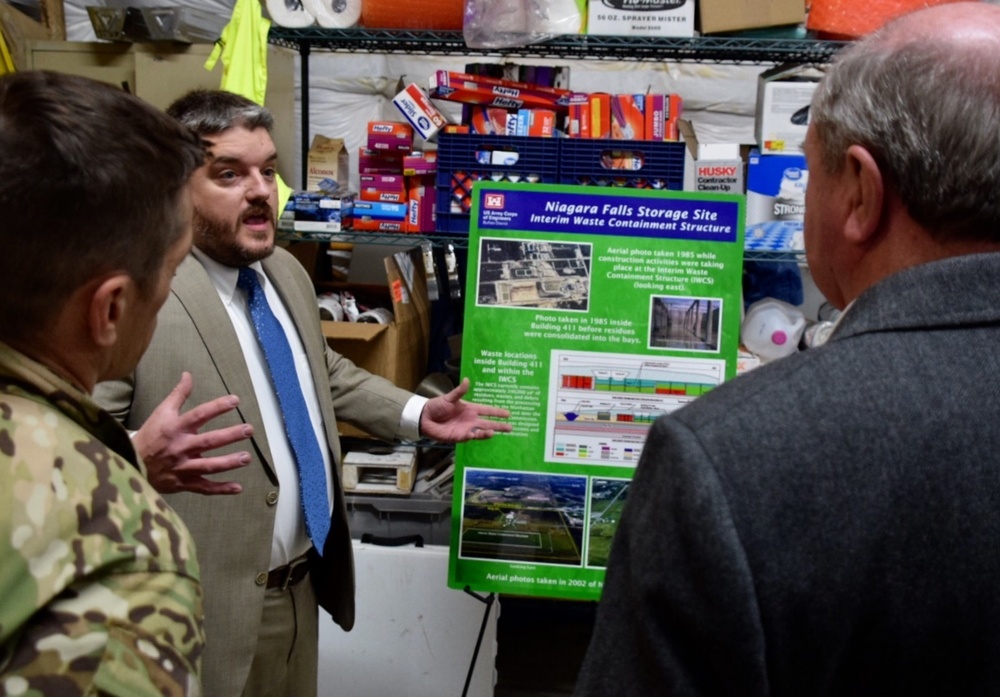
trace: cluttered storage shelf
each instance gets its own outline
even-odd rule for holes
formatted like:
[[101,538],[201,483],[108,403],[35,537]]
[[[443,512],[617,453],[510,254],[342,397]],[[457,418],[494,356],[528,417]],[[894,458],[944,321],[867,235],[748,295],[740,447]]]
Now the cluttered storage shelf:
[[461,31],[376,30],[356,28],[338,29],[311,27],[297,29],[273,26],[269,35],[270,43],[294,49],[306,56],[312,49],[329,51],[453,55],[489,55],[527,57],[555,57],[596,60],[737,63],[826,63],[847,42],[802,38],[784,39],[713,36],[685,38],[621,36],[565,35],[529,45],[505,48],[469,48]]
[[[298,51],[300,56],[302,153],[309,150],[309,56],[312,51],[431,55],[486,55],[512,57],[556,57],[589,60],[652,62],[657,61],[770,64],[788,63],[825,64],[848,42],[809,38],[769,38],[738,36],[661,37],[565,35],[522,46],[499,48],[474,48],[467,46],[462,31],[399,30],[354,28],[336,29],[318,27],[288,28],[275,25],[270,29],[269,40],[271,44]],[[281,233],[287,241],[312,241],[349,240],[363,244],[373,243],[410,246],[416,242],[413,234],[370,233],[348,231],[332,235],[321,235],[306,233]],[[437,246],[450,245],[454,248],[464,248],[468,241],[467,236],[456,234],[421,234],[420,238]],[[785,251],[748,251],[745,257],[758,260],[798,260],[799,255]]]
[[[352,242],[358,244],[373,244],[406,247],[414,247],[428,240],[433,246],[443,247],[450,244],[453,249],[466,249],[468,245],[468,236],[459,234],[445,234],[369,232],[357,232],[351,230],[335,233],[325,233],[278,231],[277,239],[287,242]],[[748,260],[765,261],[793,261],[804,262],[804,252],[781,250],[776,251],[764,250],[746,250],[743,257]]]

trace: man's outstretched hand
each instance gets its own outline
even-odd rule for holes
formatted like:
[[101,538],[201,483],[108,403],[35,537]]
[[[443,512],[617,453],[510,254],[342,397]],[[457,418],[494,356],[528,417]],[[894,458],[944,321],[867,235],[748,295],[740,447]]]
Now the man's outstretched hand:
[[513,429],[509,423],[485,417],[506,419],[510,417],[509,410],[465,401],[461,398],[468,392],[470,384],[468,378],[464,378],[461,384],[448,393],[431,399],[425,405],[420,418],[420,435],[439,441],[452,443],[478,439],[487,439],[493,436],[495,432],[509,432]]
[[250,454],[245,451],[203,458],[203,453],[249,438],[253,433],[251,425],[241,424],[199,433],[200,429],[211,420],[236,408],[240,400],[235,395],[227,395],[199,405],[181,414],[181,409],[191,393],[193,382],[190,373],[184,372],[179,382],[133,436],[132,442],[147,468],[148,480],[159,493],[190,492],[211,495],[241,493],[241,485],[235,482],[218,482],[204,477],[244,466],[250,462]]

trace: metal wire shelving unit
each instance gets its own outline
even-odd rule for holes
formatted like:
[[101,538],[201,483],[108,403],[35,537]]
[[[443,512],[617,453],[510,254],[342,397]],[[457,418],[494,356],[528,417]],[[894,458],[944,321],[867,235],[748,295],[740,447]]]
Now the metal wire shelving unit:
[[[620,61],[776,64],[782,63],[827,64],[847,42],[805,38],[768,38],[737,36],[710,36],[686,38],[571,35],[558,36],[543,42],[507,48],[469,48],[461,31],[338,29],[311,27],[294,29],[272,26],[268,43],[297,51],[300,57],[302,132],[302,153],[308,152],[309,143],[309,59],[312,51],[359,53],[436,55],[476,55]],[[347,239],[361,243],[413,245],[419,237],[437,244],[450,243],[459,248],[467,245],[467,238],[460,235],[398,235],[390,233],[355,233],[349,231],[320,239],[316,236],[284,233],[280,237],[291,241]],[[761,260],[797,260],[797,254],[785,252],[748,252],[746,257]]]

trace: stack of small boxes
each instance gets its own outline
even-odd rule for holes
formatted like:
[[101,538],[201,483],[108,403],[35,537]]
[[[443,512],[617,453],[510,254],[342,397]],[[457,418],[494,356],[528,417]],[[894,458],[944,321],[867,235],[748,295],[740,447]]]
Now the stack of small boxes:
[[293,192],[279,217],[277,227],[281,232],[308,233],[336,233],[350,227],[355,197],[344,185],[348,178],[349,158],[342,139],[330,138],[317,134],[313,139],[308,155],[306,190]]
[[486,75],[439,70],[430,79],[429,97],[463,103],[463,126],[456,128],[448,128],[449,132],[463,132],[481,135],[498,135],[548,137],[561,134],[571,137],[603,139],[670,141],[679,141],[678,123],[682,112],[682,100],[678,94],[637,94],[575,93],[567,89],[523,82]]
[[571,92],[565,89],[521,82],[486,75],[440,70],[431,75],[429,95],[434,98],[463,103],[464,131],[484,135],[498,135],[552,137],[557,129],[557,114],[565,113]]
[[803,250],[804,197],[808,179],[808,171],[802,148],[808,126],[811,97],[822,74],[820,69],[806,65],[779,65],[760,74],[758,84],[756,127],[757,148],[750,151],[747,170],[747,199],[746,248],[751,251]]
[[433,232],[435,228],[434,207],[434,179],[437,161],[435,151],[417,151],[413,150],[414,128],[407,123],[390,121],[372,121],[367,126],[367,146],[360,147],[358,167],[360,190],[354,206],[353,229],[357,231],[409,233]]
[[568,137],[631,140],[668,141],[679,141],[678,123],[682,112],[682,100],[678,94],[625,94],[592,93],[588,94],[572,94],[568,108],[567,133]]

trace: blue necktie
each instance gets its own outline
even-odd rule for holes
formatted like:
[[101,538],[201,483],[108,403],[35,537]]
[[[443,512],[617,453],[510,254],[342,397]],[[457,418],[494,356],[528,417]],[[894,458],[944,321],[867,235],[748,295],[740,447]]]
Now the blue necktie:
[[239,269],[238,287],[243,289],[247,294],[250,313],[258,339],[267,361],[274,389],[277,395],[289,441],[296,460],[299,475],[300,493],[308,533],[317,551],[322,555],[326,538],[330,528],[330,521],[325,468],[321,451],[310,420],[306,403],[299,384],[293,356],[284,330],[272,312],[254,270],[248,267]]

